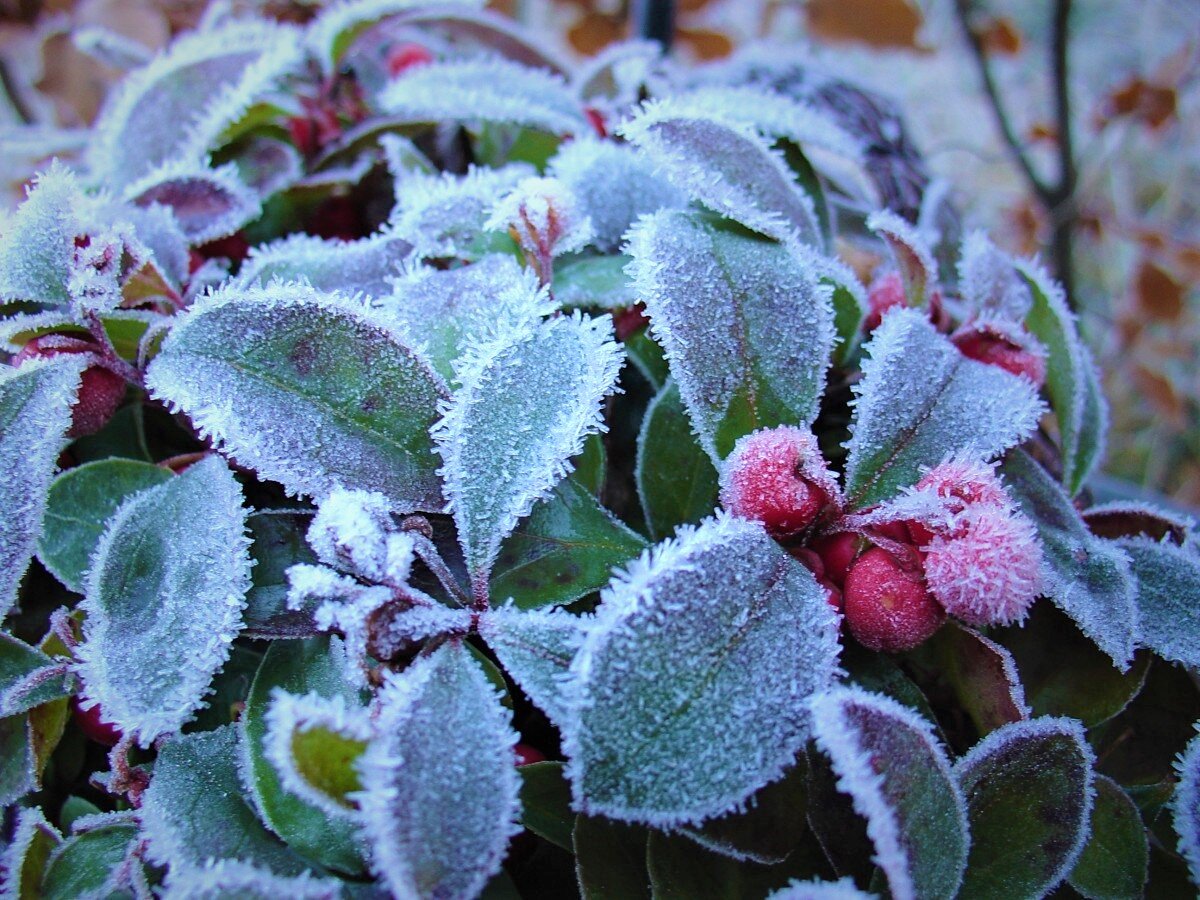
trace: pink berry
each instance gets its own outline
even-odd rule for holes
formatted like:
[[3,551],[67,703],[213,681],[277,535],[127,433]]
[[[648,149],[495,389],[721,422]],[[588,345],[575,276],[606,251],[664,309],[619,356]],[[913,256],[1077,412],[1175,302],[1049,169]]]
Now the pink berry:
[[123,735],[118,727],[104,719],[100,706],[96,705],[86,710],[81,708],[77,697],[72,696],[70,702],[73,719],[87,738],[92,741],[101,745],[111,747],[116,745]]
[[811,547],[823,562],[824,574],[835,584],[840,585],[844,583],[846,575],[854,561],[862,550],[864,542],[860,536],[851,532],[843,532],[820,538],[813,542]]
[[847,574],[843,595],[846,622],[852,634],[863,646],[876,651],[895,652],[913,648],[928,639],[945,621],[946,613],[931,596],[918,569],[904,566],[894,555],[878,546],[868,550],[857,559]]
[[539,762],[545,761],[546,757],[540,750],[528,744],[522,743],[517,743],[514,748],[514,753],[516,760],[516,766],[519,767]]
[[417,43],[404,43],[391,49],[387,56],[387,66],[390,76],[396,77],[413,68],[431,63],[434,59],[433,55],[427,47]]
[[63,354],[84,354],[98,364],[90,365],[83,372],[77,398],[72,411],[72,424],[66,436],[73,438],[94,434],[107,424],[125,396],[126,386],[124,378],[100,364],[97,345],[91,340],[55,334],[32,338],[13,358],[13,365],[18,366],[31,358],[48,358]]
[[906,306],[906,298],[903,281],[899,273],[894,270],[877,277],[868,290],[868,299],[869,309],[864,324],[864,329],[868,334],[880,325],[883,317],[889,309]]
[[926,548],[924,563],[926,580],[934,597],[948,613],[971,625],[1011,624],[1022,620],[1042,589],[1041,572],[1042,556],[1033,524],[1023,515],[1008,508],[994,505],[976,505],[969,508],[958,517],[959,526],[952,535],[936,535]]
[[825,507],[839,500],[839,487],[820,454],[815,438],[808,432],[792,426],[781,426],[770,429],[763,429],[741,438],[724,464],[722,472],[720,498],[724,507],[734,515],[759,522],[775,536],[793,535],[810,526]]
[[916,484],[917,490],[931,490],[941,498],[961,501],[955,511],[959,511],[969,505],[986,504],[1005,506],[1011,505],[1011,501],[993,467],[987,463],[966,458],[948,460],[930,469]]
[[1020,326],[1008,326],[993,322],[980,322],[959,329],[951,339],[965,357],[1002,369],[1020,377],[1024,377],[1039,388],[1046,382],[1046,356],[1044,348]]

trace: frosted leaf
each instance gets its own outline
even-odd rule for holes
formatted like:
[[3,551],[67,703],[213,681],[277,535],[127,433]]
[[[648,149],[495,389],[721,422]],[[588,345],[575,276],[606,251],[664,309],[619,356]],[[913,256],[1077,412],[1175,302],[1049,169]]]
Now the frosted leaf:
[[154,204],[145,207],[114,203],[113,208],[107,214],[125,219],[131,224],[137,239],[149,252],[155,266],[173,288],[178,289],[189,279],[189,242],[172,210],[166,206]]
[[1017,261],[1017,267],[1030,288],[1033,304],[1024,324],[1047,348],[1046,389],[1058,423],[1064,471],[1063,482],[1071,496],[1076,495],[1104,455],[1109,413],[1107,404],[1100,390],[1098,373],[1090,353],[1080,336],[1075,318],[1067,306],[1062,288],[1034,261]]
[[557,134],[575,134],[590,130],[580,106],[565,82],[558,76],[546,70],[527,67],[501,58],[483,58],[449,61],[437,61],[409,70],[389,83],[379,95],[379,104],[384,112],[411,122],[449,122],[467,123],[493,122],[522,126]]
[[96,121],[93,140],[87,151],[93,179],[113,188],[123,188],[150,173],[155,168],[176,159],[199,160],[214,148],[221,133],[271,88],[280,77],[298,67],[302,59],[295,29],[256,19],[234,20],[213,30],[192,32],[178,39],[148,65],[130,74],[110,95]]
[[1022,322],[1031,310],[1032,300],[1030,289],[1018,273],[1011,257],[995,246],[984,232],[972,231],[964,238],[958,268],[959,292],[975,313],[995,317],[1008,322]]
[[1187,862],[1191,879],[1194,885],[1200,885],[1200,735],[1192,738],[1176,763],[1175,770],[1179,779],[1172,802],[1173,822],[1178,839],[1178,850]]
[[769,895],[767,900],[871,900],[875,895],[865,893],[859,890],[850,878],[842,878],[835,882],[827,882],[818,880],[804,881],[792,881],[785,887]]
[[71,33],[72,43],[76,49],[108,67],[123,71],[131,70],[147,64],[152,60],[152,53],[146,45],[108,28],[100,26],[89,26],[76,29]]
[[472,264],[444,270],[421,265],[409,268],[401,278],[395,279],[393,293],[378,303],[385,313],[399,321],[414,343],[420,345],[437,371],[450,383],[454,378],[454,361],[461,356],[469,342],[493,330],[497,322],[523,319],[553,313],[555,308],[546,291],[540,288],[535,273],[521,267],[512,255],[488,254]]
[[392,176],[394,183],[399,184],[411,173],[426,174],[434,174],[436,169],[426,156],[410,139],[394,133],[384,133],[378,138],[378,143],[383,153],[388,172]]
[[389,222],[395,235],[411,244],[415,256],[422,258],[468,257],[477,255],[486,222],[495,203],[521,180],[531,174],[532,168],[520,163],[496,169],[471,168],[464,177],[448,173],[430,175],[411,173],[396,183],[397,203]]
[[8,216],[0,235],[0,300],[27,300],[45,304],[66,303],[69,299],[66,282],[74,256],[74,240],[81,230],[78,212],[84,197],[73,172],[55,161],[46,171],[35,176],[27,198],[15,212]]
[[334,599],[344,599],[356,597],[363,587],[360,583],[353,579],[325,566],[306,563],[298,563],[288,568],[287,577],[289,584],[287,603],[288,608],[295,611],[308,609],[316,602]]
[[147,843],[147,858],[160,865],[174,867],[199,867],[211,860],[235,859],[267,868],[279,876],[297,876],[310,868],[304,861],[261,824],[248,801],[237,769],[237,733],[235,725],[226,725],[211,731],[185,734],[161,746],[149,786],[144,793],[140,810],[141,836]]
[[954,774],[967,801],[972,840],[961,896],[1044,897],[1069,875],[1087,842],[1094,794],[1092,769],[1096,760],[1080,723],[1074,719],[1042,717],[1005,726],[991,733],[955,763]]
[[277,241],[253,248],[238,274],[236,283],[243,286],[265,285],[276,279],[291,281],[304,280],[320,291],[340,291],[348,294],[360,293],[368,297],[384,296],[391,292],[390,281],[399,271],[402,262],[412,250],[410,244],[387,229],[362,239],[353,241],[328,240],[304,234],[294,234]]
[[584,102],[607,113],[619,115],[639,103],[643,93],[653,95],[659,92],[647,89],[663,81],[662,72],[664,63],[663,46],[655,40],[627,39],[610,43],[593,56],[582,61],[574,72],[574,88]]
[[899,900],[956,896],[965,869],[970,842],[964,798],[952,775],[950,764],[935,736],[931,722],[889,697],[842,685],[816,696],[811,703],[814,735],[818,746],[830,757],[839,790],[851,796],[855,810],[867,820],[867,831],[876,851],[872,859],[886,875],[891,895]]
[[394,896],[462,898],[474,897],[500,868],[510,838],[521,829],[516,823],[520,812],[519,783],[512,752],[518,737],[508,724],[508,714],[483,670],[463,645],[450,642],[387,680],[378,697],[379,710],[375,737],[358,763],[363,790],[355,798],[360,805],[362,830],[372,856],[374,869]]
[[0,718],[0,805],[7,807],[21,799],[29,792],[40,788],[37,770],[38,765],[33,744],[34,735],[29,715]]
[[328,565],[355,573],[369,581],[398,587],[408,580],[414,553],[414,544],[411,535],[398,532],[391,516],[391,507],[386,497],[376,492],[336,489],[323,499],[308,531],[307,540],[320,559]]
[[882,210],[872,214],[867,221],[867,227],[882,237],[891,251],[897,263],[905,288],[907,303],[910,307],[923,307],[927,305],[930,292],[937,282],[937,265],[925,241],[911,224],[890,210]]
[[597,309],[611,311],[632,307],[638,302],[626,271],[630,258],[620,254],[602,255],[580,254],[559,261],[554,267],[553,280],[554,299],[566,309]]
[[828,291],[818,286],[803,258],[784,245],[731,230],[695,213],[663,210],[641,220],[630,233],[628,251],[633,259],[629,269],[637,296],[646,304],[655,337],[663,346],[700,441],[716,462],[729,454],[737,438],[759,428],[785,424],[810,425],[816,417],[834,342],[834,316]]
[[527,319],[498,323],[495,334],[471,342],[456,365],[458,385],[450,401],[440,405],[443,417],[432,430],[443,464],[440,472],[475,590],[486,590],[486,581],[501,542],[540,499],[572,468],[570,459],[581,452],[586,435],[605,430],[600,407],[602,399],[613,391],[622,359],[621,347],[612,341],[609,318],[587,319],[577,313],[543,321]]
[[304,176],[304,161],[294,145],[278,138],[255,134],[239,142],[230,160],[237,168],[239,176],[243,183],[261,198],[265,199],[296,184]]
[[183,160],[159,166],[128,186],[123,196],[136,206],[147,207],[157,204],[171,209],[180,228],[191,243],[200,244],[231,234],[260,214],[261,208],[258,196],[243,183],[233,163],[211,169],[206,161]]
[[198,430],[264,477],[281,482],[292,493],[320,497],[339,487],[381,491],[399,512],[439,509],[442,504],[428,433],[439,400],[448,395],[444,383],[386,322],[358,303],[299,284],[273,284],[265,288],[224,288],[197,302],[175,326],[145,374],[150,393],[187,413]]
[[335,878],[319,878],[305,871],[294,877],[279,876],[267,869],[238,859],[227,858],[218,860],[208,860],[197,866],[174,865],[169,869],[162,891],[158,895],[164,900],[262,900],[337,900],[343,896],[343,883]]
[[81,326],[75,323],[74,317],[66,310],[54,310],[52,311],[26,314],[16,313],[0,318],[0,344],[7,353],[16,354],[32,338],[54,332],[66,332],[75,331],[82,334]]
[[1046,595],[1078,625],[1081,631],[1112,659],[1117,668],[1123,672],[1128,670],[1140,629],[1137,598],[1137,582],[1131,570],[1129,557],[1117,544],[1093,536],[1062,487],[1029,456],[1017,449],[1009,454],[1002,469],[1009,492],[1036,526],[1043,550],[1043,582]]
[[72,409],[85,360],[76,355],[61,355],[49,360],[30,359],[19,368],[0,367],[0,458],[3,462],[0,497],[5,513],[0,521],[0,615],[5,615],[16,601],[18,587],[27,567],[42,529],[47,494],[72,417]]
[[112,516],[92,558],[81,607],[86,613],[84,640],[77,653],[86,707],[101,703],[105,718],[147,747],[157,736],[179,730],[200,707],[214,673],[220,669],[242,624],[242,612],[250,582],[250,564],[241,489],[223,459],[211,455],[172,480],[134,495]]
[[142,897],[150,895],[149,887],[138,852],[137,829],[130,823],[99,828],[69,837],[57,847],[46,862],[33,896],[49,898],[106,898],[114,895],[135,896],[134,891],[139,891]]
[[0,854],[0,898],[7,900],[21,900],[38,897],[41,891],[42,876],[47,859],[62,842],[62,836],[52,824],[48,822],[40,808],[35,806],[16,809],[16,823],[10,841]]
[[509,233],[528,257],[550,257],[578,251],[591,242],[593,235],[591,223],[572,191],[564,182],[556,178],[535,176],[523,179],[495,205],[484,227],[489,230]]
[[65,696],[68,691],[63,679],[66,671],[61,661],[55,661],[39,650],[27,645],[5,632],[0,632],[0,717],[7,717],[22,713],[33,707]]
[[1193,553],[1168,541],[1159,542],[1142,537],[1121,539],[1115,542],[1128,556],[1136,585],[1135,595],[1138,612],[1139,643],[1151,649],[1162,658],[1191,667],[1200,666],[1200,559]]
[[584,636],[583,621],[578,617],[562,611],[544,609],[523,611],[510,604],[484,612],[479,621],[479,632],[506,671],[529,697],[560,728],[568,715],[563,700],[563,683],[572,660]]
[[827,256],[807,246],[796,246],[794,251],[802,266],[810,271],[820,285],[830,290],[838,345],[835,357],[840,364],[845,365],[849,362],[861,336],[863,322],[870,308],[867,291],[851,268],[836,258]]
[[[369,27],[386,18],[402,15],[411,12],[428,11],[428,0],[341,0],[323,8],[318,16],[309,24],[305,37],[307,48],[328,74],[334,70],[338,61],[356,37]],[[444,0],[438,7],[472,9],[483,5],[481,0]]]
[[119,225],[112,229],[97,229],[88,234],[86,243],[77,246],[68,271],[67,290],[72,302],[71,307],[75,316],[81,320],[89,312],[112,312],[122,301],[121,280],[123,259],[128,255],[134,256],[134,268],[140,268],[143,261],[136,242],[125,228]]
[[371,738],[371,724],[365,708],[348,704],[344,696],[327,698],[315,693],[296,695],[276,687],[272,690],[265,718],[265,753],[285,789],[332,816],[349,816],[353,808],[344,794],[359,787],[353,764]]
[[854,417],[848,451],[845,492],[850,506],[864,507],[880,502],[919,480],[923,467],[932,466],[953,453],[989,458],[1026,439],[1035,430],[1044,408],[1032,383],[1000,369],[966,358],[930,324],[921,311],[898,308],[888,312],[865,349],[870,357],[862,362],[863,379],[855,386]]
[[636,117],[622,125],[618,132],[639,148],[675,185],[708,208],[761,233],[779,240],[822,246],[821,232],[813,200],[799,185],[779,154],[750,128],[727,118],[678,108],[676,101],[661,101],[645,105]]
[[837,619],[811,573],[785,553],[757,524],[721,515],[694,527],[684,526],[617,575],[603,592],[596,616],[585,623],[585,640],[573,661],[564,693],[569,715],[562,729],[575,809],[583,813],[665,827],[698,822],[738,807],[759,788],[781,776],[809,737],[808,696],[828,685],[837,673]]
[[656,173],[651,163],[627,145],[587,138],[580,138],[565,144],[549,163],[548,172],[566,185],[577,200],[582,214],[591,220],[592,232],[591,242],[602,251],[611,252],[619,246],[626,231],[640,216],[664,208],[679,208],[686,205],[687,197]]

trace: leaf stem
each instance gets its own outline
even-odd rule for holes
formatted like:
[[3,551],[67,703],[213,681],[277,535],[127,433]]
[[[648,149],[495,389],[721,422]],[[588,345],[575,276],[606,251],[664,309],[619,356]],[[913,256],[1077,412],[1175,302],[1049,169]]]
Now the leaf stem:
[[408,533],[413,540],[416,554],[434,575],[442,586],[457,604],[464,607],[472,606],[471,599],[445,562],[429,535],[429,522],[423,516],[411,516],[400,522],[400,529]]

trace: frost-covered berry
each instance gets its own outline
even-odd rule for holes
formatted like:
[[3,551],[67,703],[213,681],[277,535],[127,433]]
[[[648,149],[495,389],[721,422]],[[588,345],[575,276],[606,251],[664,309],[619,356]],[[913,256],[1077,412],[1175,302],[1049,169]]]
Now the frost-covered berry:
[[926,581],[933,596],[948,613],[971,625],[1009,624],[1023,620],[1030,606],[1041,591],[1041,552],[1033,524],[1023,515],[1003,506],[982,504],[970,507],[957,517],[957,527],[952,535],[935,535],[925,549],[924,564]]
[[864,322],[864,329],[868,334],[880,325],[883,317],[889,309],[906,305],[906,299],[904,285],[900,274],[895,271],[890,271],[876,278],[868,289],[868,312]]
[[722,467],[720,497],[722,505],[733,515],[760,522],[772,535],[783,536],[795,534],[810,526],[825,507],[838,501],[839,491],[835,478],[828,469],[812,434],[791,425],[755,431],[739,440]]
[[1020,377],[1024,377],[1039,388],[1046,382],[1046,352],[1044,347],[1021,327],[995,321],[980,321],[959,329],[951,339],[965,357],[1002,369]]
[[516,760],[516,766],[519,767],[539,762],[545,761],[546,757],[540,750],[526,743],[517,743],[513,749]]
[[111,747],[116,745],[123,735],[118,727],[104,719],[101,707],[97,704],[85,710],[81,707],[77,698],[73,696],[70,701],[72,716],[75,722],[88,739],[101,745]]
[[860,535],[850,532],[842,532],[817,539],[810,547],[822,560],[825,576],[837,585],[843,584],[851,565],[862,550],[864,542]]
[[101,363],[97,345],[90,340],[54,334],[33,338],[13,357],[13,365],[18,366],[28,359],[53,357],[62,354],[84,354],[94,362],[83,371],[77,399],[73,407],[71,427],[66,435],[72,438],[94,434],[107,424],[124,398],[126,387],[125,379]]
[[434,59],[433,55],[427,47],[417,43],[407,42],[396,46],[390,49],[386,58],[386,64],[390,76],[396,77],[411,69],[431,63]]
[[929,522],[911,521],[906,524],[913,544],[921,548],[927,546],[937,532],[947,534],[958,526],[957,516],[969,507],[977,505],[988,505],[1014,510],[1013,502],[1004,489],[1002,482],[991,465],[971,458],[956,458],[947,460],[931,469],[917,482],[916,491],[934,493],[942,502],[943,511],[949,515],[944,525],[933,525]]
[[918,568],[904,565],[895,555],[880,547],[874,547],[859,556],[847,574],[843,594],[845,621],[855,639],[867,648],[878,651],[897,652],[915,647],[933,635],[946,619],[946,612],[932,597]]

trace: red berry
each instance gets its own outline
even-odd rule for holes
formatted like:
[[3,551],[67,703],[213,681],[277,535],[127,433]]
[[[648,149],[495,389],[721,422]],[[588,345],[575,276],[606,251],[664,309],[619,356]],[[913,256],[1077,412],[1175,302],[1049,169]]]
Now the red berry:
[[868,550],[857,559],[847,574],[843,594],[846,622],[853,636],[865,647],[878,651],[895,652],[912,648],[927,640],[945,621],[946,613],[932,597],[926,587],[920,571],[903,565],[895,556],[882,548],[876,547]]
[[538,762],[545,761],[546,758],[544,754],[533,746],[523,743],[517,743],[514,748],[514,753],[516,760],[516,766],[520,767]]
[[723,466],[720,496],[723,506],[734,515],[759,522],[776,537],[796,534],[809,526],[826,506],[837,501],[839,494],[837,483],[821,456],[815,438],[809,433],[790,425],[755,432],[740,439]]
[[615,334],[618,340],[624,341],[649,323],[649,319],[645,314],[645,307],[640,303],[615,312],[613,317]]
[[841,613],[844,605],[843,598],[843,591],[832,581],[827,577],[823,576],[819,576],[817,580],[820,585],[826,590],[826,597],[827,601],[836,612]]
[[433,54],[425,46],[415,43],[406,43],[392,48],[388,53],[386,63],[388,71],[392,77],[396,77],[413,68],[431,63],[434,59]]
[[[77,398],[73,407],[72,424],[66,436],[74,438],[96,433],[109,421],[123,399],[126,391],[126,384],[123,378],[104,366],[97,364],[88,366],[83,372]],[[62,354],[83,354],[98,362],[99,358],[97,345],[91,340],[56,334],[50,334],[33,338],[13,357],[13,364],[17,366],[31,358],[49,358]]]
[[231,235],[211,241],[195,249],[203,259],[225,258],[237,263],[244,261],[250,251],[250,245],[243,233],[239,231]]
[[822,561],[826,577],[837,586],[843,584],[847,573],[862,549],[864,542],[860,536],[851,532],[843,532],[817,539],[810,545]]
[[592,107],[584,107],[584,114],[595,131],[598,137],[602,139],[606,138],[608,134],[605,119],[602,113],[598,110]]
[[868,298],[869,310],[864,323],[864,329],[868,334],[880,325],[883,317],[889,309],[906,306],[906,296],[903,282],[899,272],[890,271],[875,279],[868,289]]
[[104,719],[100,705],[95,705],[85,711],[81,708],[77,697],[72,696],[70,702],[73,719],[88,739],[99,744],[110,747],[115,746],[123,735],[118,727]]
[[1039,388],[1046,382],[1046,361],[1045,352],[1036,341],[1018,326],[1013,328],[1003,327],[993,323],[979,323],[960,329],[951,339],[965,357],[999,368],[1027,379]]

